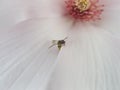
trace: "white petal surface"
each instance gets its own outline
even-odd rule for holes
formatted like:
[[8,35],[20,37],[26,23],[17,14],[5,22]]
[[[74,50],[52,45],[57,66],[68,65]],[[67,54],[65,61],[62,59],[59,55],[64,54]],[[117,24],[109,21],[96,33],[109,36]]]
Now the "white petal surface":
[[52,7],[55,6],[59,6],[58,4],[56,5],[53,3],[55,1],[51,0],[0,0],[0,14],[1,12],[0,17],[0,30],[3,30],[8,29],[15,25],[16,24],[28,19],[32,18],[43,17],[47,18],[50,17],[58,17],[60,16],[59,14],[61,13],[58,14],[59,11],[57,7]]
[[[113,2],[109,0],[105,2],[106,5],[103,17],[100,24],[97,26],[104,29],[95,28],[91,27],[86,28],[81,26],[80,31],[74,32],[74,31],[70,34],[65,47],[64,47],[60,53],[58,51],[56,47],[48,49],[51,44],[51,40],[57,40],[65,38],[67,35],[67,30],[69,30],[72,22],[63,18],[57,18],[63,15],[63,8],[62,6],[64,2],[63,0],[8,0],[10,1],[5,0],[1,0],[0,6],[0,10],[1,14],[0,17],[0,48],[0,90],[45,90],[48,81],[52,71],[58,60],[57,67],[53,75],[47,90],[120,90],[120,70],[119,59],[120,54],[119,50],[120,42],[119,36],[111,36],[114,35],[108,32],[111,31],[115,33],[119,33],[120,10],[119,6],[120,2],[119,0],[114,0]],[[42,17],[42,19],[37,19],[38,17]],[[14,29],[10,29],[10,28],[14,26]],[[32,18],[37,18],[35,19],[30,19]],[[78,28],[73,28],[76,30]]]
[[103,16],[101,21],[97,23],[99,24],[98,27],[105,29],[107,31],[117,35],[120,36],[120,29],[119,31],[120,27],[120,23],[119,25],[120,21],[120,16],[119,18],[120,14],[120,0],[99,0],[103,2],[101,3],[105,5],[103,14],[101,15]]
[[[69,29],[68,26],[70,26],[66,24],[61,20],[53,18],[54,19],[46,19],[42,18],[40,19],[35,19],[27,20],[18,24],[11,29],[10,30],[0,31],[0,90],[44,90],[49,79],[49,77],[57,61],[56,60],[57,56],[59,51],[57,47],[55,48],[48,48],[53,44],[51,43],[53,39],[61,39],[65,38],[67,33],[64,33],[67,31],[63,31]],[[63,27],[60,26],[62,25]]]
[[79,30],[79,31],[74,32],[74,30],[70,35],[67,41],[66,45],[62,50],[58,58],[59,61],[56,68],[54,73],[53,74],[47,90],[120,90],[120,47],[120,39],[117,38],[113,36],[109,33],[99,28],[91,27],[87,27],[85,30],[85,27],[81,27]]

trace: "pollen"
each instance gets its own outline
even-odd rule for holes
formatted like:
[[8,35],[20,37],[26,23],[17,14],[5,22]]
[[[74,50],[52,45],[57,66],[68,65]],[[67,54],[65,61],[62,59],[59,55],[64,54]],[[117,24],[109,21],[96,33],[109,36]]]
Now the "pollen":
[[99,0],[69,0],[65,1],[66,6],[67,14],[68,15],[75,19],[75,20],[88,21],[92,21],[101,20],[101,15],[104,10],[103,7],[104,9],[104,5],[101,5],[99,2]]
[[89,9],[90,5],[90,1],[88,0],[75,0],[75,5],[80,11],[81,12],[85,11],[85,10]]

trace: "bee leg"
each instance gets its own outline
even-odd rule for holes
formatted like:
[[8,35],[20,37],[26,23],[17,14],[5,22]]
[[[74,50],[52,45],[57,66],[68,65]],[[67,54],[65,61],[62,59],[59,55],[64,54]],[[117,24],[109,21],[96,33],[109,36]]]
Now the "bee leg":
[[50,48],[51,48],[56,45],[58,44],[54,44],[49,47]]

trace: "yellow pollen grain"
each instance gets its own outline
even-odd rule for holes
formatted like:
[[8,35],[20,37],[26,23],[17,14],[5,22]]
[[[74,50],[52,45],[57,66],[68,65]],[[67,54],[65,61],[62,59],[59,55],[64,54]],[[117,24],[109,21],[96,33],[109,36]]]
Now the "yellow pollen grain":
[[80,11],[81,12],[85,11],[85,10],[89,9],[90,5],[90,1],[88,0],[75,0],[75,4]]

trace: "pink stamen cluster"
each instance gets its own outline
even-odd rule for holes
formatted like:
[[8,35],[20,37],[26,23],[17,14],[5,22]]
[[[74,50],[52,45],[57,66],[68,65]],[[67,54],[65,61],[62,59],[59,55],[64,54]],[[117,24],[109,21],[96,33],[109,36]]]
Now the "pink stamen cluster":
[[67,13],[68,14],[74,18],[74,19],[84,21],[90,21],[101,20],[100,14],[101,15],[102,14],[104,5],[99,5],[99,0],[90,0],[90,7],[86,10],[82,12],[80,12],[80,11],[75,4],[75,0],[67,0],[69,1],[65,1],[66,5]]

